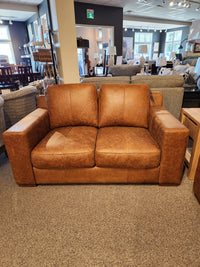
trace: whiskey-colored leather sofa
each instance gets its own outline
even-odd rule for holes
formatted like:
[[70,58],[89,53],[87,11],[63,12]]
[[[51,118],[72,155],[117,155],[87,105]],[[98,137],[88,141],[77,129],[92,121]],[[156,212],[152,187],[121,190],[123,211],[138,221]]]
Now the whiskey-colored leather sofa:
[[148,85],[139,85],[111,84],[102,86],[97,101],[97,90],[93,84],[67,84],[63,85],[54,85],[47,88],[46,100],[48,109],[38,108],[2,134],[15,179],[17,184],[31,186],[42,184],[85,183],[157,183],[161,185],[168,184],[178,185],[181,181],[185,151],[188,137],[188,129],[176,119],[165,109],[161,106],[162,102],[159,93],[155,94],[156,105],[150,104],[150,91]]

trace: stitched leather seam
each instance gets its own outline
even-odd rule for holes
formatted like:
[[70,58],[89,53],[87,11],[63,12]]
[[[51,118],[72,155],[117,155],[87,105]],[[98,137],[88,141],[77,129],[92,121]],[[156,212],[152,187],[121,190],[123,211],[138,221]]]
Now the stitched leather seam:
[[136,152],[137,153],[117,153],[103,152],[98,152],[97,150],[97,153],[105,154],[109,154],[113,155],[117,154],[118,155],[129,155],[133,154],[134,156],[135,154],[139,155],[137,154],[142,155],[147,155],[147,153],[152,155],[153,154],[157,153],[155,152],[140,153]]
[[53,154],[53,156],[68,155],[68,154],[72,155],[76,154],[75,155],[81,154],[79,155],[84,154],[91,153],[94,151],[89,151],[87,152],[70,153],[65,153],[59,154],[55,153],[57,154],[53,153],[49,153],[43,154],[42,153],[39,155],[46,156],[52,156]]

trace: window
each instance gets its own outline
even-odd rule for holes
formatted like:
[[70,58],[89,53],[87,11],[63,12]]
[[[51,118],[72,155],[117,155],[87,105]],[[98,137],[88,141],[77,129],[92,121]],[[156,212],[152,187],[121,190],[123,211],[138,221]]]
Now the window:
[[141,57],[143,55],[141,54],[139,52],[139,46],[142,45],[147,45],[147,53],[145,54],[143,54],[144,57],[146,57],[148,56],[150,60],[152,57],[152,40],[153,34],[151,33],[141,32],[137,32],[135,33],[134,50],[134,55],[135,59],[137,57]]
[[15,60],[13,50],[8,26],[0,26],[0,54],[3,55],[7,55],[9,59],[9,63],[11,64],[15,64]]
[[168,61],[171,57],[171,53],[174,52],[178,53],[179,51],[178,47],[179,47],[181,42],[182,36],[182,30],[178,30],[180,31],[169,32],[168,31],[166,35],[165,48],[165,56],[167,59]]

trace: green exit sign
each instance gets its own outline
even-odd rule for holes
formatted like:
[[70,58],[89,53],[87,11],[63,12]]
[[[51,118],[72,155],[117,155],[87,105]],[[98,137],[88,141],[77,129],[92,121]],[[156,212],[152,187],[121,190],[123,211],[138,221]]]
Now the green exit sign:
[[87,9],[87,18],[90,19],[94,19],[94,10],[92,9]]

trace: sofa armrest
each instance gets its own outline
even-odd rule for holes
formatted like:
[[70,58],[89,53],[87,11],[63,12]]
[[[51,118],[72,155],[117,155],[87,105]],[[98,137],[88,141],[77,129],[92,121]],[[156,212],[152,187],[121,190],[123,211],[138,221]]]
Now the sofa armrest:
[[46,100],[45,95],[39,95],[37,99],[37,107],[40,108],[48,109]]
[[22,185],[27,185],[31,186],[35,185],[35,180],[32,167],[31,160],[31,152],[34,147],[49,131],[49,118],[47,110],[38,108],[11,127],[3,133],[3,138],[7,153],[9,158],[13,173],[15,179],[17,184]]
[[150,112],[149,130],[151,134],[159,146],[161,150],[161,160],[160,167],[159,184],[180,184],[182,174],[186,148],[189,134],[189,130],[179,121],[171,114],[167,110],[162,107],[151,107]]

